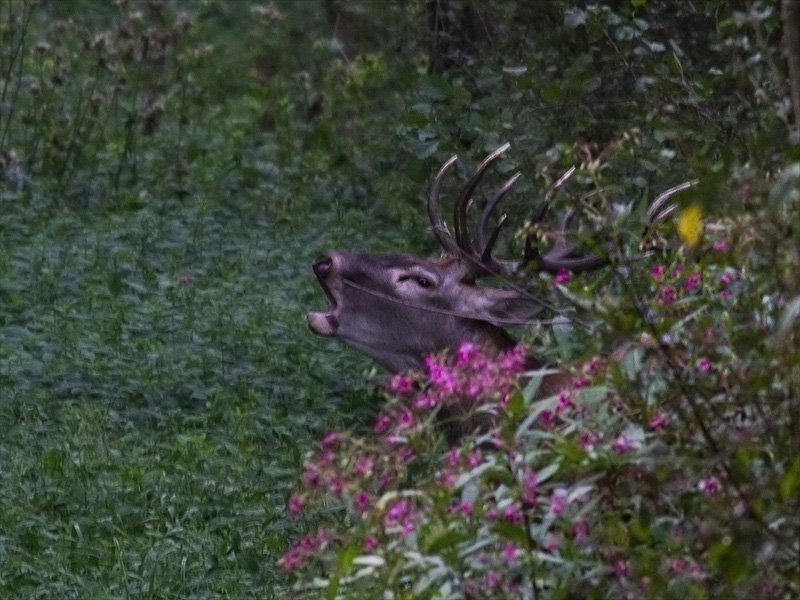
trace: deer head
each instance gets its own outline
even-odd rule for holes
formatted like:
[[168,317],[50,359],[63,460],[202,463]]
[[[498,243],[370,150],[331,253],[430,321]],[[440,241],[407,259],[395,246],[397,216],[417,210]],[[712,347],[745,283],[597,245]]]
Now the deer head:
[[[509,290],[479,285],[479,279],[496,276],[509,267],[529,266],[499,261],[491,255],[505,214],[491,233],[486,232],[494,210],[520,175],[509,178],[487,203],[472,235],[467,225],[467,214],[472,194],[488,168],[510,145],[506,144],[485,158],[467,182],[455,203],[453,236],[445,225],[440,206],[440,191],[444,177],[458,157],[452,157],[442,166],[433,181],[428,194],[428,213],[433,232],[445,252],[439,261],[401,254],[386,255],[329,251],[313,261],[313,269],[331,305],[329,312],[312,312],[307,315],[309,327],[316,334],[336,337],[368,355],[394,373],[420,366],[427,354],[458,346],[462,341],[472,341],[502,351],[515,343],[503,327],[528,321],[543,309],[544,302],[519,288]],[[565,241],[569,215],[562,220],[562,226],[553,249],[545,255],[531,257],[539,270],[555,273],[562,269],[575,273],[608,265],[609,257],[596,254],[580,256]],[[669,195],[684,188],[679,186],[661,195],[647,212],[650,222],[661,220],[674,207],[662,208]],[[541,220],[553,193],[575,169],[571,169],[547,193],[535,218]]]

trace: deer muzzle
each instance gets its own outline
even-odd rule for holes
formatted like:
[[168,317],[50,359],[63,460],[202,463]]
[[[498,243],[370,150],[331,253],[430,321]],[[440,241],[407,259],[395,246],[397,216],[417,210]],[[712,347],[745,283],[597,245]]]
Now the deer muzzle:
[[338,332],[339,322],[336,313],[338,303],[332,291],[330,283],[336,272],[336,259],[335,255],[322,255],[313,261],[312,268],[331,306],[329,312],[309,312],[307,315],[307,322],[310,329],[313,333],[323,336],[333,336]]

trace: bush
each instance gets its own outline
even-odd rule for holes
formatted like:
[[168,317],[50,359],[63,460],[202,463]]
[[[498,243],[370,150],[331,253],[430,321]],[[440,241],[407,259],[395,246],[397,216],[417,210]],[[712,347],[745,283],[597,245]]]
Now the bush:
[[[386,388],[389,401],[370,434],[330,433],[307,461],[301,483],[289,502],[290,514],[320,504],[334,521],[294,543],[279,563],[285,570],[300,570],[306,592],[322,585],[329,597],[365,597],[477,598],[518,596],[532,598],[794,598],[800,591],[796,562],[800,525],[800,454],[797,323],[800,301],[797,277],[797,184],[800,174],[797,165],[786,171],[763,197],[744,188],[736,202],[759,206],[732,218],[704,222],[696,205],[685,209],[677,224],[685,243],[677,252],[657,255],[650,264],[617,264],[617,277],[605,281],[599,294],[597,278],[557,284],[562,296],[593,319],[605,342],[628,339],[620,361],[592,356],[572,365],[573,387],[542,401],[534,397],[543,372],[522,372],[521,350],[494,358],[465,342],[455,355],[428,357],[425,370],[394,377]],[[441,444],[439,416],[454,404],[493,417],[493,427],[446,450]],[[705,231],[702,241],[690,234]]]

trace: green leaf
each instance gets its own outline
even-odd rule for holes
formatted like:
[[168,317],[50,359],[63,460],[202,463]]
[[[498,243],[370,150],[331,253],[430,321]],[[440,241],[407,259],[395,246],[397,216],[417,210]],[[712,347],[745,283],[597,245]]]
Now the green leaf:
[[800,495],[800,457],[796,457],[787,471],[780,481],[780,490],[782,499],[786,501],[792,500],[796,496]]
[[499,522],[493,524],[491,528],[492,531],[501,537],[515,542],[524,547],[529,543],[529,538],[526,532],[522,527],[506,522]]
[[566,95],[563,87],[557,83],[553,82],[550,82],[542,88],[541,93],[542,99],[551,104],[556,104],[562,101]]
[[343,548],[339,553],[337,557],[337,564],[336,569],[326,588],[325,595],[328,600],[334,600],[338,593],[340,586],[341,578],[350,568],[353,564],[354,559],[361,553],[355,545],[351,545]]
[[430,554],[435,554],[440,553],[445,550],[450,549],[470,538],[464,532],[452,531],[447,531],[434,537],[427,546],[426,551]]
[[516,390],[509,399],[506,405],[506,410],[510,420],[514,421],[521,415],[525,408],[525,400],[523,394]]
[[753,565],[744,552],[734,545],[733,541],[729,538],[725,538],[712,546],[709,552],[709,562],[729,583],[734,584],[741,583],[748,575],[752,571]]

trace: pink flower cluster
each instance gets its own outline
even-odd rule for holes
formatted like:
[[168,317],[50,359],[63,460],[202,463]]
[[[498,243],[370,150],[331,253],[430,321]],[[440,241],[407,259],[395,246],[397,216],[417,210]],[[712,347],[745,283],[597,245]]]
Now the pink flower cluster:
[[286,571],[294,570],[302,566],[312,557],[317,553],[326,548],[331,542],[332,536],[329,530],[325,529],[320,529],[315,532],[304,537],[294,542],[289,549],[278,562],[279,567]]
[[405,498],[401,498],[390,504],[383,518],[383,527],[387,534],[397,533],[401,539],[405,539],[414,532],[420,519],[420,511],[418,511],[411,501]]
[[705,495],[709,497],[713,497],[719,495],[722,491],[722,485],[720,481],[717,477],[711,476],[701,479],[698,483],[698,490]]
[[704,580],[707,576],[702,567],[693,559],[686,557],[676,557],[668,560],[666,569],[668,574],[672,577],[679,577],[684,576],[696,580]]
[[472,342],[463,342],[453,355],[428,355],[424,362],[424,371],[413,371],[393,376],[387,387],[387,391],[402,401],[402,410],[389,411],[379,414],[372,430],[377,434],[390,436],[395,435],[409,436],[416,432],[421,424],[420,416],[443,404],[457,404],[466,409],[488,402],[504,402],[514,388],[517,377],[526,367],[528,360],[527,350],[523,345],[519,345],[497,356],[492,355]]
[[[670,273],[664,265],[658,265],[651,268],[649,277],[658,285],[656,296],[657,302],[663,306],[668,306],[673,304],[682,297],[687,296],[699,291],[705,287],[707,291],[716,292],[721,300],[729,299],[733,293],[731,284],[737,279],[737,271],[729,267],[723,271],[718,280],[711,277],[705,278],[701,271],[695,270],[685,275],[683,265],[678,265]],[[715,249],[719,248],[726,249],[726,245],[723,241],[714,245]]]

